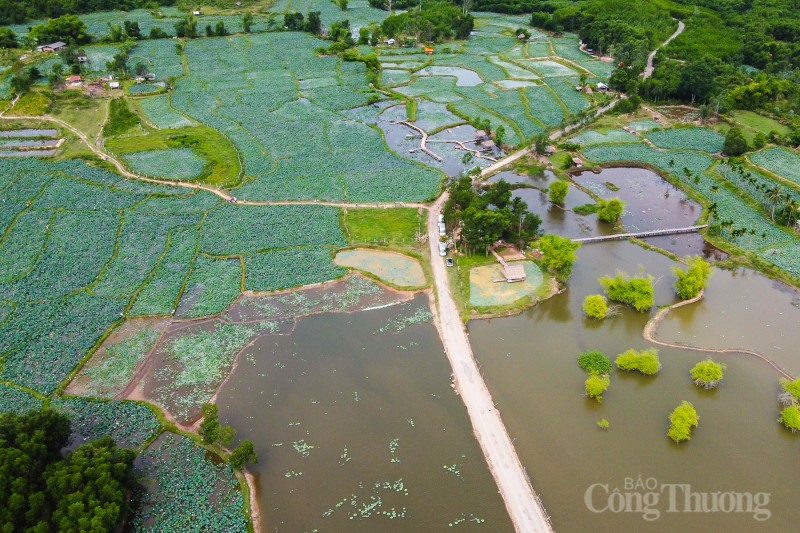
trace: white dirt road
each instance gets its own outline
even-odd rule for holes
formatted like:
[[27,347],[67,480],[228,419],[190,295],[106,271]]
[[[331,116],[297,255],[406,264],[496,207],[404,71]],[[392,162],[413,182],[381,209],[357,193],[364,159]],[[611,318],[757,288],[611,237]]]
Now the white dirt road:
[[542,504],[534,492],[498,411],[495,407],[490,393],[480,373],[456,305],[452,297],[445,264],[438,251],[439,234],[438,229],[438,215],[448,196],[445,192],[429,210],[428,228],[433,274],[438,306],[436,317],[436,324],[453,371],[455,386],[466,407],[475,434],[517,532],[531,533],[552,532],[552,528]]

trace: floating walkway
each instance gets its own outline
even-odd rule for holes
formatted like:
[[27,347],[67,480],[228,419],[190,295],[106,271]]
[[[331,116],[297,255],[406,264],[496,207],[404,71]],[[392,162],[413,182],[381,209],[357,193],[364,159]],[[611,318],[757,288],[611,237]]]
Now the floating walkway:
[[676,228],[643,232],[629,233],[624,233],[611,235],[591,237],[572,239],[573,242],[582,243],[588,243],[627,239],[628,238],[642,238],[669,235],[685,234],[697,232],[709,226],[706,224],[680,228]]

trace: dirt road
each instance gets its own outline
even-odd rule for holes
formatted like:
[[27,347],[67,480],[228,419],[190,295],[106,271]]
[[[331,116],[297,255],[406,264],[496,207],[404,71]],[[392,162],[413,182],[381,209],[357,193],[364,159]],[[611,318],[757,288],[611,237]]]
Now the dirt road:
[[666,40],[657,48],[651,52],[648,56],[647,60],[647,64],[643,74],[643,79],[649,78],[652,74],[654,69],[653,62],[654,58],[656,54],[659,49],[665,46],[682,33],[685,27],[685,25],[682,21],[678,21],[678,27],[676,31]]
[[438,303],[438,311],[436,315],[436,324],[453,371],[455,386],[465,405],[475,434],[517,532],[534,533],[553,531],[543,507],[533,490],[527,475],[518,457],[498,411],[495,407],[490,393],[480,373],[456,305],[452,297],[445,264],[438,251],[439,234],[438,227],[438,215],[448,196],[445,192],[430,209],[428,220],[428,229],[434,281]]

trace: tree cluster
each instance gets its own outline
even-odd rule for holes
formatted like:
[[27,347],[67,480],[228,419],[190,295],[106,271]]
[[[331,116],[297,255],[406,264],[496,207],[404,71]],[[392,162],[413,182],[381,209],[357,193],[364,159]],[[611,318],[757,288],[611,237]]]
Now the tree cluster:
[[[120,10],[127,11],[140,8],[151,8],[156,4],[151,0],[0,0],[0,24],[4,25],[22,23],[28,20],[59,17],[63,15],[89,13],[99,11]],[[159,0],[157,4],[165,6],[173,5],[175,0]]]
[[609,299],[630,305],[639,312],[643,312],[648,310],[654,305],[654,295],[653,280],[652,276],[630,277],[623,273],[618,273],[613,277],[601,277],[598,281],[604,288]]
[[644,375],[650,376],[658,373],[662,367],[658,355],[658,350],[654,348],[639,351],[632,349],[627,350],[616,357],[615,362],[617,368],[626,371],[637,371]]
[[[203,405],[202,410],[203,420],[200,425],[199,429],[199,433],[203,442],[208,445],[228,447],[233,444],[235,437],[235,430],[230,426],[224,426],[220,424],[218,417],[218,410],[215,404],[208,403]],[[239,444],[232,452],[229,460],[232,467],[236,469],[242,469],[247,463],[257,463],[257,458],[252,441],[244,439]]]
[[381,26],[383,34],[392,38],[409,37],[418,42],[438,42],[449,39],[467,39],[474,27],[474,19],[472,15],[464,12],[461,8],[446,2],[430,1],[422,4],[422,10],[411,10],[400,14],[389,16],[383,21]]
[[711,389],[717,387],[723,378],[726,365],[707,359],[696,364],[690,371],[690,375],[696,385],[707,389]]
[[0,414],[0,530],[5,531],[70,531],[111,532],[117,529],[126,509],[126,493],[132,486],[131,470],[135,454],[132,450],[117,448],[112,439],[108,437],[84,444],[64,457],[60,451],[69,443],[70,425],[68,417],[49,409],[43,409],[20,415],[10,413]]
[[603,393],[607,390],[610,385],[610,374],[612,367],[609,358],[599,351],[589,351],[581,354],[578,359],[579,366],[589,374],[585,382],[585,392],[589,397],[601,402]]
[[687,300],[695,297],[706,287],[711,271],[711,265],[700,256],[695,256],[686,258],[687,268],[684,270],[678,267],[673,267],[673,272],[677,277],[675,286],[678,296],[682,299]]
[[571,275],[574,262],[577,258],[575,253],[580,246],[580,243],[575,243],[571,239],[555,235],[543,235],[533,244],[539,249],[542,254],[541,262],[546,269],[561,283],[566,283],[569,279]]
[[88,33],[84,22],[74,15],[66,15],[52,19],[45,23],[31,27],[30,37],[40,44],[45,44],[60,41],[70,45],[76,45],[85,44],[91,42],[92,38]]
[[493,184],[482,190],[475,190],[470,177],[463,177],[453,182],[450,188],[450,196],[444,208],[445,219],[449,226],[461,228],[460,237],[470,252],[481,249],[487,252],[490,246],[501,239],[518,244],[522,248],[536,236],[541,220],[539,216],[529,211],[526,203],[518,197],[512,199],[511,186],[503,180]]
[[692,428],[698,426],[699,418],[694,407],[690,402],[682,401],[680,405],[673,410],[669,417],[670,427],[667,434],[669,438],[676,442],[682,442],[691,439]]

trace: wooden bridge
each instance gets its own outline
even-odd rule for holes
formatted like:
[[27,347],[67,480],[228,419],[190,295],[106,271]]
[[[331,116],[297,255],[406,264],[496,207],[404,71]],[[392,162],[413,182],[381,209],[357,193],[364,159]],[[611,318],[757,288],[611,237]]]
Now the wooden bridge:
[[602,236],[573,239],[573,242],[582,243],[589,243],[616,240],[621,240],[629,238],[641,238],[670,235],[693,233],[709,226],[706,224],[687,227],[648,231],[644,232],[628,233],[624,233]]

